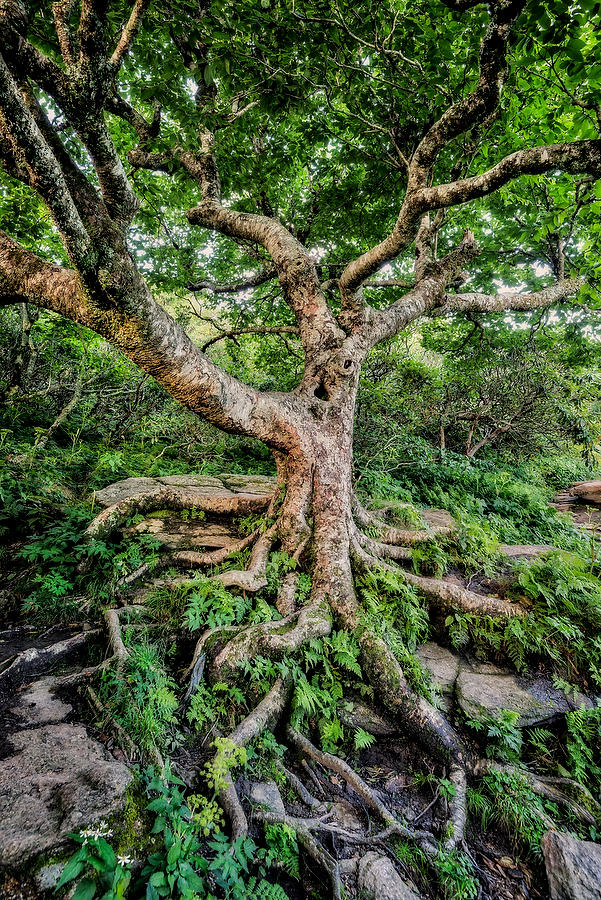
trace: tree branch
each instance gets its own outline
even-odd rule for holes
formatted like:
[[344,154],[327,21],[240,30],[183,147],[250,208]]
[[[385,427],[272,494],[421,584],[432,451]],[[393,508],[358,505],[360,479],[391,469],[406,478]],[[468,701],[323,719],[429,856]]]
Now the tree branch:
[[90,239],[81,219],[59,164],[46,143],[30,111],[27,107],[5,62],[4,58],[0,55],[0,121],[15,158],[27,171],[30,185],[37,191],[47,205],[59,229],[64,236],[68,250],[79,263],[85,263],[85,258],[90,248]]
[[212,345],[222,340],[231,338],[246,334],[293,334],[298,335],[299,331],[298,327],[294,326],[264,327],[257,326],[255,327],[250,327],[228,330],[210,339],[203,344],[201,349],[203,353]]
[[276,277],[277,273],[274,267],[265,268],[265,270],[240,281],[228,284],[224,284],[208,281],[189,282],[186,286],[189,291],[195,292],[203,290],[208,290],[216,294],[222,294],[237,293],[255,287],[259,286]]
[[528,294],[512,293],[500,293],[496,295],[489,295],[478,293],[447,294],[444,304],[437,313],[443,314],[447,312],[497,312],[507,310],[526,311],[549,306],[576,295],[586,280],[582,278],[571,278],[556,283],[540,291]]
[[109,60],[110,64],[118,71],[125,57],[129,51],[140,27],[142,19],[146,11],[150,4],[150,0],[136,0],[133,7],[129,18],[122,32],[118,43]]
[[278,449],[287,450],[294,439],[284,411],[276,395],[255,390],[224,372],[195,346],[180,325],[153,300],[140,276],[128,286],[126,315],[113,305],[98,304],[86,291],[77,273],[48,263],[26,249],[0,231],[0,305],[18,302],[28,302],[61,314],[101,334],[162,385],[177,400],[225,431],[253,436]]
[[601,140],[584,140],[575,142],[541,146],[518,151],[507,156],[490,169],[479,175],[422,190],[419,195],[421,204],[427,209],[431,209],[454,206],[488,195],[508,182],[523,175],[541,174],[549,171],[560,170],[571,174],[588,173],[596,177],[601,177]]

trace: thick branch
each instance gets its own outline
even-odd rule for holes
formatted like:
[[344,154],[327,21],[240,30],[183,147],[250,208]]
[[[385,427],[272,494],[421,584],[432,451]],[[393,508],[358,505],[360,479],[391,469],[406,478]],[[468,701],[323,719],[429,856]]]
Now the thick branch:
[[127,281],[121,288],[125,315],[113,307],[101,308],[88,297],[76,272],[48,264],[0,231],[0,303],[29,302],[61,314],[94,330],[112,342],[145,371],[156,379],[175,398],[223,430],[255,436],[272,446],[285,451],[294,439],[286,414],[276,396],[255,390],[227,374],[209,360],[191,341],[185,332],[151,296],[128,256],[122,259],[118,274]]
[[549,306],[576,295],[585,280],[577,277],[558,282],[540,291],[528,294],[512,293],[502,293],[495,295],[476,293],[448,294],[440,311],[443,313],[447,311],[460,312],[497,312],[507,310],[526,311]]
[[79,264],[85,264],[87,254],[90,248],[90,241],[58,162],[51,152],[23,98],[2,56],[0,57],[0,117],[5,135],[11,145],[15,157],[27,170],[30,184],[39,194],[47,205],[67,243],[68,250]]

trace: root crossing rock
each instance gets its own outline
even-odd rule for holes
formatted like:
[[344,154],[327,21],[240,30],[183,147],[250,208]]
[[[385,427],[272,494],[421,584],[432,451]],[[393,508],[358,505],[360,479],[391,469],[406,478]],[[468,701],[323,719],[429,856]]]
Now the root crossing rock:
[[401,878],[389,858],[373,851],[367,853],[360,859],[358,867],[358,888],[371,900],[420,900],[420,895]]

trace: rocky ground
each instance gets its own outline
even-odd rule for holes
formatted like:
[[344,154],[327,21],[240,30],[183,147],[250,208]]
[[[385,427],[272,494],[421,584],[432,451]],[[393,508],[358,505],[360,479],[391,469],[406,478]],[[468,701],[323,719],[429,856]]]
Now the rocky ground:
[[[109,818],[123,808],[132,773],[120,735],[101,733],[69,683],[69,673],[80,671],[99,632],[92,628],[53,628],[41,633],[32,628],[17,626],[0,634],[0,898],[40,896],[55,883],[62,864],[51,859],[65,849],[68,833]],[[181,493],[182,507],[192,508],[191,515],[154,509],[132,528],[154,535],[167,554],[230,549],[242,539],[238,529],[226,518],[231,500],[244,498],[250,515],[265,508],[275,485],[273,479],[225,475],[216,478],[183,476],[155,479],[127,479],[96,493],[95,500],[109,524],[111,513],[134,497],[165,491],[173,508],[173,497]],[[430,673],[449,719],[485,720],[505,709],[519,713],[518,727],[531,727],[555,721],[569,710],[594,702],[584,695],[568,699],[544,673],[522,678],[503,668],[463,656],[432,642],[419,647],[419,660]],[[600,897],[601,846],[549,832],[543,845],[550,894],[542,870],[515,862],[510,844],[498,835],[475,835],[476,861],[488,880],[490,896],[512,900],[550,896],[554,900],[592,900]],[[415,751],[389,723],[357,697],[350,697],[343,718],[378,737],[378,743],[361,754],[358,771],[385,802],[409,822],[428,829],[437,813],[429,785],[417,785],[405,774],[418,767],[410,757]],[[348,860],[358,873],[358,884],[366,896],[394,900],[416,900],[418,893],[385,855],[373,851]],[[366,806],[341,778],[331,777],[315,784],[317,811],[348,831],[365,822]],[[240,794],[274,814],[306,815],[302,805],[285,805],[275,783],[242,783]],[[548,547],[505,547],[507,557],[532,557],[548,551]],[[177,759],[187,780],[194,781],[195,754],[185,751]],[[51,860],[39,869],[38,859]]]

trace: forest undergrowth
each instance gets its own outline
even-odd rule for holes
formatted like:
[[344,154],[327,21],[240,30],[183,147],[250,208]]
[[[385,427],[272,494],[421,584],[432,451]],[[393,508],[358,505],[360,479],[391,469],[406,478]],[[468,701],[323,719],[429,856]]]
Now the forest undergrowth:
[[[295,602],[302,611],[312,584],[295,559],[280,550],[269,557],[265,588],[253,594],[226,588],[213,575],[245,564],[248,550],[190,578],[160,566],[161,548],[154,536],[134,531],[142,516],[132,516],[120,533],[90,540],[84,533],[96,513],[93,491],[124,477],[181,474],[272,474],[271,458],[257,443],[225,436],[194,421],[194,440],[188,440],[192,420],[152,387],[117,437],[105,410],[84,402],[46,442],[55,413],[44,397],[31,404],[7,403],[2,413],[0,483],[4,619],[9,624],[27,624],[41,631],[59,623],[105,625],[107,610],[118,609],[124,656],[116,665],[104,666],[105,642],[90,643],[88,665],[98,671],[77,688],[79,708],[91,726],[111,734],[137,771],[125,821],[82,831],[62,876],[59,889],[77,881],[76,897],[215,897],[273,899],[331,895],[333,853],[350,834],[327,818],[331,804],[359,795],[344,789],[346,770],[328,774],[328,759],[350,764],[376,804],[378,781],[396,767],[404,782],[394,821],[414,808],[410,835],[404,838],[402,827],[376,832],[377,845],[426,896],[475,900],[485,884],[493,897],[498,874],[483,871],[484,860],[507,859],[526,885],[542,876],[540,838],[551,827],[598,840],[601,736],[601,703],[577,709],[545,727],[521,728],[511,709],[487,720],[458,719],[467,743],[491,768],[465,787],[468,825],[464,840],[453,846],[446,828],[458,790],[450,768],[417,752],[407,735],[379,739],[352,717],[355,705],[374,703],[373,691],[363,673],[359,640],[362,629],[370,628],[397,658],[413,691],[440,709],[440,692],[415,652],[432,639],[468,659],[491,662],[519,674],[548,674],[565,694],[601,695],[601,534],[575,528],[570,517],[548,506],[556,492],[595,473],[573,449],[516,460],[499,449],[474,460],[450,450],[442,454],[420,437],[399,430],[403,461],[374,454],[368,435],[357,434],[356,484],[359,495],[397,527],[419,527],[426,507],[448,509],[457,525],[454,537],[434,536],[412,548],[409,567],[417,576],[461,578],[466,585],[486,584],[509,601],[527,605],[529,615],[498,619],[455,612],[431,616],[423,595],[388,568],[358,577],[363,618],[355,632],[336,628],[327,636],[309,640],[296,652],[254,656],[209,682],[189,676],[194,647],[202,633],[282,620],[276,604],[284,579],[296,573]],[[274,780],[295,816],[278,820],[251,805],[249,830],[233,837],[222,799],[232,783]],[[278,683],[291,710],[287,730],[265,728],[241,745],[230,738]],[[502,544],[552,545],[553,552],[534,561],[510,562],[503,555]],[[145,564],[158,583],[145,591],[143,607],[126,579]],[[436,847],[424,849],[411,833],[418,823],[437,837]],[[267,527],[263,516],[236,521],[241,536]],[[132,382],[132,372],[112,373],[115,391]],[[550,788],[545,797],[530,781],[532,771]],[[299,765],[307,735],[313,766]],[[337,888],[345,892],[343,866]],[[567,783],[565,795],[552,786]]]

